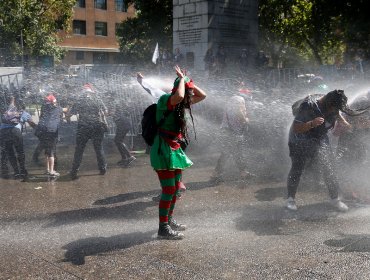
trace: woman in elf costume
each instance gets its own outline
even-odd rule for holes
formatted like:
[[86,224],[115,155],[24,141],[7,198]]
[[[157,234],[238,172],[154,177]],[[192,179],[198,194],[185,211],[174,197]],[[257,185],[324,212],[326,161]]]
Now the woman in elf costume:
[[158,238],[167,239],[181,239],[185,236],[179,232],[185,230],[186,226],[182,224],[178,224],[172,217],[175,206],[177,196],[181,184],[182,170],[190,167],[193,163],[186,155],[181,147],[181,143],[187,142],[187,125],[185,113],[185,109],[188,109],[192,120],[191,105],[199,102],[205,99],[206,95],[204,91],[195,85],[192,80],[188,78],[178,66],[175,67],[177,76],[171,93],[162,95],[157,102],[156,120],[158,124],[164,116],[164,120],[159,128],[150,153],[150,157],[151,165],[158,175],[162,189],[161,198],[159,204],[159,223]]

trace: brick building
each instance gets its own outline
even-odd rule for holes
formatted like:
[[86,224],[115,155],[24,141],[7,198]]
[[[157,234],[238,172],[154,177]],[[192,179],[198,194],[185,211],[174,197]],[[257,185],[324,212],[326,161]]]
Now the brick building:
[[60,45],[68,50],[68,51],[62,62],[66,64],[98,64],[117,63],[117,55],[119,51],[119,47],[116,36],[116,30],[121,22],[125,20],[129,17],[133,17],[135,13],[134,7],[130,6],[126,9],[125,0],[77,0],[74,10],[73,26],[71,34],[60,33],[63,40]]

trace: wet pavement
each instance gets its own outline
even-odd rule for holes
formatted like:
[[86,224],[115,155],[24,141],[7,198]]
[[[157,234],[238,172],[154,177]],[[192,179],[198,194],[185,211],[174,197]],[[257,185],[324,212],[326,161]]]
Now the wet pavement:
[[58,150],[62,177],[55,181],[49,181],[43,174],[43,167],[28,163],[30,179],[25,182],[0,179],[0,279],[370,279],[370,207],[349,201],[350,211],[346,213],[338,213],[330,206],[326,189],[321,186],[299,189],[297,201],[299,209],[294,213],[284,209],[285,183],[283,179],[273,181],[256,178],[248,181],[230,180],[217,184],[209,182],[217,155],[207,161],[199,157],[198,153],[189,151],[190,156],[196,164],[185,172],[184,181],[188,189],[177,205],[175,215],[177,220],[188,225],[184,239],[179,241],[156,240],[158,214],[157,203],[153,199],[159,192],[159,183],[149,164],[149,157],[142,153],[129,169],[114,165],[119,160],[115,147],[106,146],[109,167],[106,176],[99,175],[90,142],[84,156],[79,179],[72,182],[67,175],[73,155],[73,145],[66,145]]

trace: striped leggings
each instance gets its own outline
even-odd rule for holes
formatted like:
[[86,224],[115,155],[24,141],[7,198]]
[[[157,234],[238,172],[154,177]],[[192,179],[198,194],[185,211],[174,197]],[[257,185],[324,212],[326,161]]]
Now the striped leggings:
[[182,169],[177,169],[173,170],[156,170],[162,189],[161,198],[159,204],[159,224],[168,224],[172,217],[176,202],[177,196],[179,192],[180,185],[182,174]]

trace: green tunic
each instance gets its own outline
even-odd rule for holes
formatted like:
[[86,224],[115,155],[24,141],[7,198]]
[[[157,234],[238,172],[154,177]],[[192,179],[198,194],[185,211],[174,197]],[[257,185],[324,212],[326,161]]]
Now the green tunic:
[[[190,160],[181,148],[173,151],[166,141],[157,135],[156,134],[150,153],[150,157],[151,165],[154,170],[164,170],[185,169],[189,167],[194,163]],[[164,112],[168,110],[167,104],[171,94],[163,94],[159,99],[157,105],[156,118],[157,124],[163,116]],[[178,131],[175,121],[174,114],[170,113],[165,119],[164,124],[160,127],[166,130],[176,132]]]

